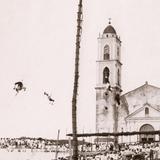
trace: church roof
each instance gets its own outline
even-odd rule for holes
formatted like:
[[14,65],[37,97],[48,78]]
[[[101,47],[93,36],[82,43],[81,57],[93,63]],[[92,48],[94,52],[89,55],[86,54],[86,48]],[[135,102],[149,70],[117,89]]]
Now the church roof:
[[142,89],[142,90],[146,88],[147,87],[151,87],[156,89],[160,89],[160,88],[152,85],[148,84],[148,82],[145,82],[145,84],[141,86],[136,88],[136,89],[130,91],[120,96],[125,96],[129,94],[139,90]]
[[112,25],[108,25],[104,30],[103,34],[104,32],[104,34],[109,33],[117,34],[116,33],[116,31]]
[[122,105],[126,107],[129,110],[126,112],[131,113],[133,113],[135,111],[139,108],[143,106],[144,104],[148,103],[153,107],[158,110],[160,110],[160,88],[156,87],[152,85],[149,85],[147,81],[145,84],[133,90],[122,95],[121,98]]

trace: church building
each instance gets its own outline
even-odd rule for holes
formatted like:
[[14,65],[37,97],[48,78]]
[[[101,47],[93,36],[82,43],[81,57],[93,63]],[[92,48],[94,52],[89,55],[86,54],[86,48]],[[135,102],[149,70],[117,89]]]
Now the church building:
[[[160,88],[151,85],[147,82],[143,85],[127,93],[123,94],[121,84],[121,72],[122,68],[121,57],[121,46],[122,44],[120,38],[117,34],[116,31],[109,21],[108,26],[104,29],[103,34],[98,36],[98,54],[96,64],[96,74],[97,72],[96,79],[96,133],[111,132],[120,132],[147,131],[151,131],[160,130]],[[119,142],[136,142],[151,141],[155,141],[159,140],[159,135],[135,135],[133,136],[127,136],[119,137]]]

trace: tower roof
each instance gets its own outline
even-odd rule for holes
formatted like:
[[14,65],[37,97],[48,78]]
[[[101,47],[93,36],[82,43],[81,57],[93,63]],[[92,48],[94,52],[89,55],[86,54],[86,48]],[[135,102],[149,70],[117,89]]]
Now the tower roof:
[[111,33],[116,34],[116,32],[113,26],[111,24],[110,26],[110,22],[109,25],[105,28],[103,33],[106,34],[107,33]]

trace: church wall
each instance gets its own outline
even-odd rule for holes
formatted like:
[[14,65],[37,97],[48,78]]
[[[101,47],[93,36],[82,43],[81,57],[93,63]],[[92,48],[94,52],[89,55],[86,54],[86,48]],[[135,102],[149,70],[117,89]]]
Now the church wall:
[[115,122],[114,117],[115,119],[114,114],[114,105],[113,107],[114,101],[113,103],[114,98],[112,94],[113,93],[109,93],[109,95],[107,96],[104,95],[104,90],[102,89],[101,89],[97,90],[97,92],[98,96],[97,94],[96,107],[96,132],[113,132],[115,128],[114,129]]
[[130,132],[135,131],[140,131],[141,126],[145,124],[149,124],[152,125],[155,130],[160,130],[160,119],[155,120],[153,119],[154,120],[150,119],[147,120],[142,118],[141,120],[140,118],[136,120],[128,120],[127,123],[126,129],[127,128],[126,130]]
[[[98,41],[98,55],[96,63],[97,65],[97,69],[96,92],[96,131],[99,132],[112,132],[117,130],[117,111],[115,99],[115,92],[119,92],[120,91],[116,88],[112,89],[115,91],[111,92],[109,91],[107,96],[105,95],[106,89],[107,91],[109,84],[112,88],[113,87],[117,86],[117,82],[118,77],[117,75],[118,67],[121,75],[121,64],[116,60],[121,57],[119,56],[118,58],[117,53],[117,47],[119,47],[119,51],[120,49],[120,42],[117,38],[117,37],[116,33],[103,33],[103,35],[99,36]],[[109,70],[109,83],[104,84],[103,79],[103,72],[106,66]],[[109,58],[104,59],[104,48],[107,44],[109,47]],[[120,51],[119,52],[120,55]]]
[[[105,29],[109,32],[105,32],[99,36],[98,41],[98,54],[96,64],[97,64],[96,87],[96,132],[127,132],[140,131],[140,128],[145,124],[149,124],[153,126],[154,130],[160,130],[160,88],[152,86],[147,83],[140,87],[121,96],[121,103],[120,105],[116,102],[115,95],[120,95],[121,91],[121,65],[122,65],[120,61],[121,57],[121,42],[118,38],[116,33],[111,25],[110,25]],[[122,136],[118,138],[120,142],[126,142],[130,143],[139,141],[140,138],[139,135],[134,135],[132,136]],[[109,71],[109,74],[105,74],[106,79],[104,78],[105,82],[103,82],[103,72],[105,67],[108,67]],[[114,91],[109,91],[107,96],[105,95],[106,89],[107,91],[109,84]],[[149,108],[149,114],[145,114],[145,107]],[[109,53],[108,51],[108,47],[105,48],[105,60],[104,57],[104,47],[109,44]],[[119,47],[119,54],[117,53],[118,49]],[[117,73],[119,68],[119,74]],[[158,137],[160,137],[156,136],[156,141]],[[107,81],[109,77],[109,82]]]
[[[154,130],[160,130],[160,112],[159,108],[160,100],[160,89],[156,87],[150,85],[149,86],[147,82],[146,84],[124,95],[122,99],[127,101],[124,104],[124,106],[128,107],[128,114],[127,116],[125,113],[127,113],[127,110],[123,109],[123,107],[121,107],[119,119],[119,132],[122,126],[124,126],[123,131],[130,131],[128,132],[136,131],[140,131],[140,128],[145,124],[149,124],[153,126]],[[135,142],[139,141],[139,136],[135,135],[136,136],[127,137],[123,137],[123,141],[126,142]],[[145,110],[146,106],[149,110],[149,114],[147,115],[145,115]],[[159,136],[157,134],[155,137],[155,140],[159,140]],[[124,125],[126,121],[126,126],[123,125],[123,123]],[[122,138],[119,138],[120,142]],[[131,116],[127,118],[128,115],[129,115]],[[122,121],[124,118],[124,122],[122,122]]]
[[121,104],[118,108],[118,132],[123,132],[121,131],[126,132],[127,130],[126,124],[127,125],[125,118],[126,117],[128,116],[129,112],[125,97],[121,96]]
[[[124,131],[128,131],[131,132],[136,131],[140,131],[140,129],[143,125],[148,124],[152,125],[155,131],[156,130],[160,130],[160,120],[139,120],[135,121],[128,121],[127,124],[126,129],[124,129]],[[132,143],[139,142],[140,140],[140,139],[139,135],[134,135],[130,136],[120,136],[118,140],[119,140],[119,143]],[[159,141],[157,140],[159,140],[159,135],[155,135],[155,140]]]
[[[151,119],[158,118],[160,117],[160,110],[156,109],[155,105],[154,107],[148,104],[145,104],[140,108],[135,111],[136,112],[128,113],[130,115],[126,118],[129,119],[138,119],[136,118],[140,119],[144,119],[147,120],[153,118]],[[123,116],[123,114],[119,114],[122,116]],[[147,113],[146,111],[147,109]]]
[[[136,131],[140,131],[140,129],[143,125],[148,124],[152,125],[155,131],[156,130],[160,130],[160,120],[151,120],[137,119],[139,120],[136,120],[132,121],[134,120],[127,121],[126,130],[127,131],[131,132]],[[124,142],[131,143],[139,141],[139,135],[134,135],[132,136],[124,136],[123,141]],[[154,140],[159,140],[159,136],[155,136],[156,139]]]
[[152,106],[157,107],[155,108],[160,109],[160,89],[156,88],[157,87],[152,87],[147,84],[145,84],[145,85],[136,90],[132,91],[125,95],[127,102],[129,106],[129,113],[131,113],[138,109],[138,108],[143,107],[144,104],[147,103],[151,105]]

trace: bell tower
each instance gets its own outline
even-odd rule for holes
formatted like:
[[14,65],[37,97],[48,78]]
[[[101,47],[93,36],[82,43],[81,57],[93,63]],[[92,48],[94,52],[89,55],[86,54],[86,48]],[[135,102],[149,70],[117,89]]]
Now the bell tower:
[[96,77],[96,128],[96,132],[115,132],[117,131],[118,123],[118,108],[120,104],[121,82],[121,65],[122,67],[121,58],[121,41],[117,34],[115,29],[114,28],[111,24],[111,22],[109,22],[108,26],[104,29],[103,34],[98,36],[98,55],[96,63],[97,74]]

